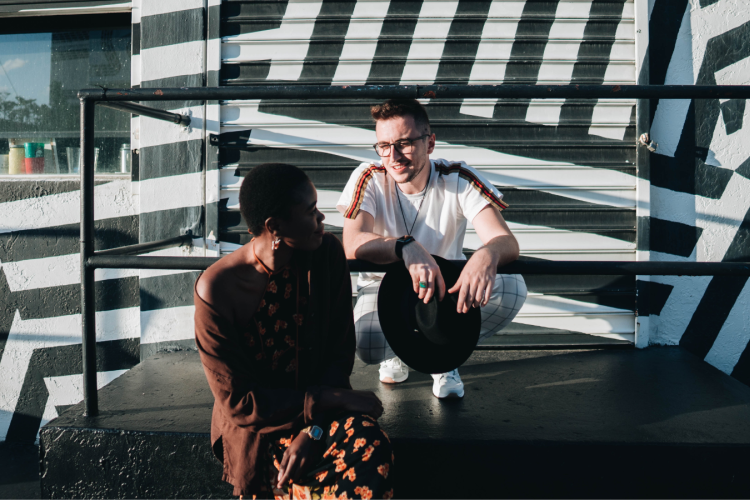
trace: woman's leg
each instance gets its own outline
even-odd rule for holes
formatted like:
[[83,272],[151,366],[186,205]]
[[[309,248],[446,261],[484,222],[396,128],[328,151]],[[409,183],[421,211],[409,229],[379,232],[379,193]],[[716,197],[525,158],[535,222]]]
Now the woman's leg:
[[501,330],[511,323],[526,300],[527,294],[527,290],[525,282],[521,275],[509,275],[497,274],[492,294],[488,303],[485,307],[481,308],[482,316],[482,325],[480,333],[480,340],[493,335]]
[[[393,459],[392,450],[388,436],[371,417],[358,414],[345,414],[333,422],[325,431],[324,437],[325,443],[323,454],[319,462],[295,483],[286,488],[284,492],[274,491],[277,496],[286,495],[290,498],[355,498],[372,499],[391,498],[393,494],[393,485],[392,469]],[[294,436],[290,436],[288,440],[283,438],[274,449],[274,461],[277,469],[287,445]]]
[[356,351],[358,358],[367,364],[377,364],[396,356],[384,336],[380,325],[377,308],[377,299],[379,287],[381,282],[378,280],[360,289],[354,309],[354,314],[356,338]]

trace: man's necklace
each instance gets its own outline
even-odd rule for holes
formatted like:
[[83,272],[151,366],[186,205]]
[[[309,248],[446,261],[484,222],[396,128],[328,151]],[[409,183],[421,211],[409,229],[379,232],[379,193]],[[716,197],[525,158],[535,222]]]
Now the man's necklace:
[[407,229],[407,235],[411,236],[412,231],[415,225],[419,215],[420,211],[428,190],[431,178],[431,167],[430,170],[430,174],[417,210],[417,213],[410,229],[408,225],[405,218],[405,213],[402,206],[399,193],[400,189],[396,183],[397,193],[397,198],[402,216],[405,228]]

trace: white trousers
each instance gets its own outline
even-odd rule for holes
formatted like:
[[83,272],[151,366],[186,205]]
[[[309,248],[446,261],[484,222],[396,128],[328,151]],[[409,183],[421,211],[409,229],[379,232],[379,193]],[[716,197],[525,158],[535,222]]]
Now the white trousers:
[[[357,301],[354,310],[354,314],[357,348],[356,346],[357,357],[367,364],[376,364],[396,356],[385,339],[380,325],[377,308],[377,299],[379,287],[381,282],[378,280],[359,289]],[[525,281],[521,275],[502,275],[498,274],[496,279],[490,299],[485,307],[481,308],[482,318],[482,325],[480,333],[480,340],[495,334],[510,324],[526,300],[527,292]]]

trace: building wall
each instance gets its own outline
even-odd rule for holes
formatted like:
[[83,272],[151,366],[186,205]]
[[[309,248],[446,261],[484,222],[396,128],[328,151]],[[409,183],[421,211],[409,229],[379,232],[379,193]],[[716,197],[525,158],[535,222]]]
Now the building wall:
[[[659,144],[656,152],[650,156],[650,259],[658,261],[716,261],[733,262],[750,260],[750,134],[749,109],[744,100],[672,100],[651,102],[652,138]],[[715,85],[750,84],[750,3],[746,0],[699,0],[656,0],[650,3],[649,26],[651,37],[649,52],[650,84]],[[653,277],[648,288],[650,306],[642,313],[642,337],[651,344],[682,346],[721,370],[750,384],[750,351],[746,348],[750,337],[750,288],[745,277]]]

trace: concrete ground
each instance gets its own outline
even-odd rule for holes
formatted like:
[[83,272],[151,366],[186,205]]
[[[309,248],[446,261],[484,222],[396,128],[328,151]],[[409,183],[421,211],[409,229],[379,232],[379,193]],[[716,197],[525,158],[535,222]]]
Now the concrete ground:
[[39,447],[32,444],[26,445],[7,443],[0,443],[0,499],[40,499],[39,464]]

